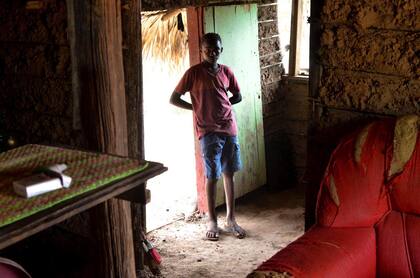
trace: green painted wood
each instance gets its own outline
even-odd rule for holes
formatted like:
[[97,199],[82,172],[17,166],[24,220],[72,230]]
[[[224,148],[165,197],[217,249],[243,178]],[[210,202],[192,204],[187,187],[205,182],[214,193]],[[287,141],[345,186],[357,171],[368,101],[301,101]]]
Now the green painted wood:
[[[223,47],[224,49],[220,59],[220,63],[227,65],[233,70],[240,85],[243,98],[242,102],[234,106],[238,126],[243,166],[243,170],[235,174],[235,196],[239,197],[265,184],[266,180],[265,154],[264,141],[262,108],[258,43],[258,31],[257,8],[257,4],[251,4],[247,5],[235,5],[206,7],[204,11],[204,32],[215,32],[221,35]],[[223,186],[221,180],[218,185],[217,205],[224,203]]]

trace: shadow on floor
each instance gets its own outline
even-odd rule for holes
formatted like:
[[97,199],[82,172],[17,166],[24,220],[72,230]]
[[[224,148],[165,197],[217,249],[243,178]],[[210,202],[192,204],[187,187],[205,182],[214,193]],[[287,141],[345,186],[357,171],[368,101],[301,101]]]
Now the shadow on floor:
[[[206,222],[205,218],[200,218],[193,222],[178,221],[149,233],[148,236],[155,244],[162,256],[161,277],[189,277],[193,278],[214,277],[223,278],[244,277],[261,263],[266,260],[299,236],[303,234],[304,228],[304,197],[303,190],[293,189],[278,191],[265,187],[237,199],[237,213],[236,217],[239,224],[246,229],[248,236],[244,239],[237,239],[232,235],[222,231],[219,241],[213,242],[205,240]],[[218,210],[218,219],[219,227],[223,226],[225,214],[225,209],[223,205]]]

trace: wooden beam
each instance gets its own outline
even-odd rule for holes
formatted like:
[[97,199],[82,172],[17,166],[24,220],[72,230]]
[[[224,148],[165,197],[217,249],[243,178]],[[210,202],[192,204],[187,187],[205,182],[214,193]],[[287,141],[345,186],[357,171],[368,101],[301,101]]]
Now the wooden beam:
[[200,41],[201,36],[204,34],[203,19],[203,7],[188,7],[187,10],[187,17],[188,37],[188,41],[189,55],[190,65],[194,65],[201,62]]
[[291,25],[290,35],[290,39],[289,68],[289,76],[296,76],[297,70],[296,66],[297,64],[297,49],[299,28],[298,23],[299,25],[299,12],[300,0],[293,0],[292,3]]
[[[131,158],[144,159],[145,155],[144,150],[144,125],[143,102],[142,79],[142,55],[141,14],[141,0],[126,0],[123,12],[124,19],[123,22],[123,45],[125,46],[124,65],[124,69],[126,80],[127,113],[128,127],[128,153]],[[132,200],[131,205],[133,236],[136,271],[138,278],[144,270],[144,254],[142,244],[142,235],[146,230],[146,206],[147,201],[146,184],[142,184],[140,187],[136,188],[135,192],[130,192],[132,196],[125,196]]]
[[[120,0],[67,0],[70,4],[69,17],[75,21],[70,25],[76,29],[74,46],[78,55],[77,68],[77,76],[79,80],[81,103],[81,116],[83,130],[89,149],[114,154],[128,156],[127,133],[127,123],[122,49],[121,6]],[[101,259],[98,268],[98,277],[135,277],[135,266],[131,217],[131,210],[129,202],[113,199],[95,207],[92,211],[93,226],[99,240],[99,252]]]
[[124,32],[123,43],[126,49],[124,65],[124,69],[126,80],[127,113],[128,127],[128,142],[129,140],[128,150],[129,156],[138,159],[144,159],[144,140],[143,105],[142,82],[142,52],[141,17],[141,0],[127,0],[128,9],[124,11],[124,21],[123,28]]
[[[315,166],[310,164],[312,160],[316,161],[321,161],[317,156],[317,152],[320,148],[319,146],[312,144],[315,136],[313,127],[316,125],[317,114],[319,110],[316,107],[316,100],[319,95],[319,85],[321,78],[322,69],[319,60],[320,40],[322,32],[321,19],[322,10],[324,5],[324,0],[313,0],[311,3],[310,28],[310,58],[309,93],[312,103],[311,102],[312,109],[309,121],[309,132],[307,150],[308,154],[307,161],[307,167],[310,172],[310,167]],[[318,178],[314,178],[305,184],[305,230],[307,230],[315,223],[316,219],[315,215],[317,194],[319,189]]]

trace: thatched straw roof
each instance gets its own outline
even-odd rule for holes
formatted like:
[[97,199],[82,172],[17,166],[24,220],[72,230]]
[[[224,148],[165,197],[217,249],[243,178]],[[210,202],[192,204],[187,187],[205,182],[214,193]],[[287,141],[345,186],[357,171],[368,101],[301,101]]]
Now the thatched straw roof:
[[142,13],[142,37],[143,49],[142,51],[144,59],[150,58],[160,60],[169,64],[170,67],[175,67],[183,62],[188,53],[187,41],[188,37],[187,32],[187,28],[186,13],[184,9],[173,10],[154,12],[146,12]]

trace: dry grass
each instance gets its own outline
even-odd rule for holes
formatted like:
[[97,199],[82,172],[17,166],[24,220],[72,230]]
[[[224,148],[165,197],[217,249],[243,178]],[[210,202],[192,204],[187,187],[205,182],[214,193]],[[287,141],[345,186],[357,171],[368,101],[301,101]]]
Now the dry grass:
[[[163,63],[168,64],[171,69],[176,69],[181,64],[182,64],[188,52],[187,42],[188,38],[186,15],[185,9],[172,10],[155,12],[146,12],[142,13],[142,31],[143,57],[162,61]],[[184,31],[179,30],[178,21],[178,15],[181,14],[184,25]]]

